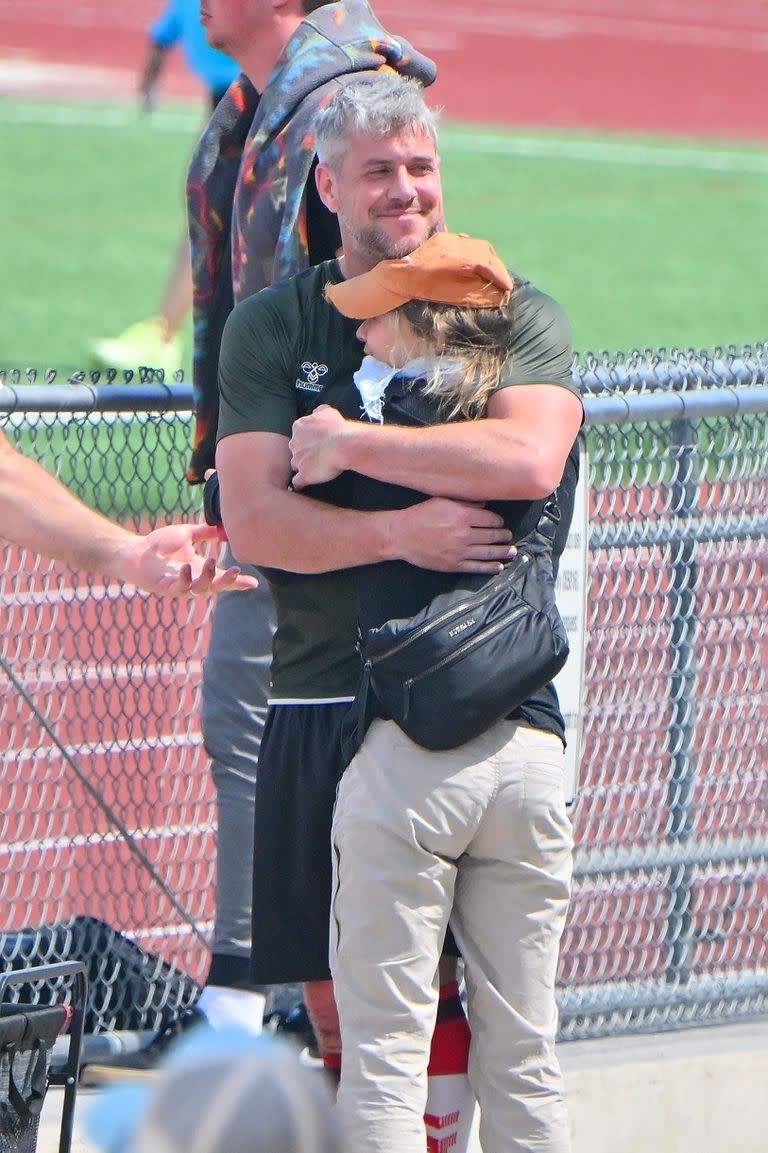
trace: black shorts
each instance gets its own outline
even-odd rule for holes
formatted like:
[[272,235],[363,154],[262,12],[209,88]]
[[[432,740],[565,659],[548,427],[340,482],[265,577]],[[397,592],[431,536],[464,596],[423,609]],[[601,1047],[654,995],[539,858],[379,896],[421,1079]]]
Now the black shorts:
[[[281,705],[270,708],[261,742],[256,782],[250,983],[257,985],[289,983],[329,979],[329,926],[332,879],[331,858],[331,826],[337,786],[346,765],[341,752],[341,729],[351,703]],[[443,947],[446,954],[460,955],[450,928]]]
[[329,979],[329,927],[331,884],[331,826],[337,786],[344,767],[341,752],[340,732],[342,720],[349,710],[350,703],[280,705],[270,708],[260,747],[255,800],[251,980],[256,985]]

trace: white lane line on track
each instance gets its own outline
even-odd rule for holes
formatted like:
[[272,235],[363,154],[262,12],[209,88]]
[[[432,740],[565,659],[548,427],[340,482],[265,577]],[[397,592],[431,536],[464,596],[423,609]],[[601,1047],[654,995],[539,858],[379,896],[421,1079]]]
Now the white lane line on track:
[[[0,856],[28,855],[33,852],[44,853],[64,851],[70,852],[79,847],[91,848],[95,844],[101,846],[109,842],[124,843],[124,838],[120,832],[104,832],[98,834],[98,841],[94,841],[94,834],[79,835],[72,837],[66,836],[0,844]],[[161,841],[176,837],[206,836],[213,831],[213,825],[197,823],[186,825],[164,826],[147,829],[133,829],[128,831],[135,842]]]
[[[84,103],[68,105],[2,100],[0,104],[0,124],[21,125],[63,126],[77,128],[120,128],[127,127],[164,132],[183,133],[188,136],[199,129],[201,123],[199,110],[167,110],[157,109],[147,121],[140,121],[136,108],[132,104],[105,106]],[[2,74],[0,70],[0,89],[2,86]]]
[[61,89],[66,88],[76,95],[91,92],[123,91],[135,91],[136,79],[133,70],[96,66],[46,62],[25,57],[0,58],[0,90],[19,90],[32,93],[46,87]]
[[[147,927],[141,927],[131,930],[133,939],[139,941],[146,939],[161,939],[185,937],[191,936],[193,931],[191,927],[183,924],[167,924],[151,928]],[[196,920],[195,924],[198,931],[205,936],[213,933],[214,923],[209,920]]]
[[656,167],[764,175],[768,175],[768,155],[764,152],[741,152],[714,148],[710,149],[676,143],[634,144],[624,139],[615,141],[572,138],[540,137],[493,134],[480,130],[468,135],[446,126],[441,133],[441,150],[491,155],[502,155],[526,158],[561,160],[639,167]]
[[89,663],[80,663],[76,666],[69,665],[63,661],[56,661],[45,664],[37,662],[35,666],[34,678],[25,686],[31,693],[60,686],[72,689],[82,686],[89,687],[96,684],[103,686],[117,682],[121,687],[149,685],[158,682],[168,687],[179,682],[184,685],[192,678],[198,678],[202,672],[202,661],[182,658],[177,662],[163,662],[153,663],[138,657],[134,663],[110,663],[106,660]]
[[[124,739],[111,743],[103,741],[88,741],[64,744],[66,751],[73,756],[100,756],[109,757],[129,752],[138,753],[163,749],[167,751],[181,747],[195,748],[201,746],[203,741],[201,733],[188,732],[182,737],[172,732],[167,734],[149,735],[129,743]],[[27,746],[15,747],[11,746],[4,750],[6,762],[14,765],[30,763],[44,759],[46,764],[54,760],[62,760],[62,755],[58,747],[45,748],[44,752],[38,748],[33,749]],[[7,784],[11,786],[16,783],[6,771]]]
[[[521,136],[497,133],[480,128],[468,130],[445,124],[441,133],[442,150],[479,154],[562,160],[639,167],[655,167],[763,175],[768,174],[768,155],[763,151],[741,151],[700,147],[677,142],[646,144],[634,144],[626,140],[582,139],[577,137]],[[0,101],[0,124],[68,125],[74,127],[136,127],[136,112],[129,106],[57,105]],[[194,112],[156,110],[150,123],[156,130],[188,133],[199,127],[199,116]]]
[[[0,608],[23,608],[27,606],[38,607],[46,604],[57,605],[62,603],[66,605],[85,599],[111,602],[119,604],[123,588],[135,588],[128,585],[122,586],[117,582],[107,585],[96,583],[62,585],[60,567],[54,562],[43,562],[42,567],[36,563],[32,553],[32,562],[35,572],[41,576],[49,576],[52,581],[56,581],[55,587],[47,588],[11,590],[0,596]],[[142,597],[151,595],[142,593]],[[12,548],[16,546],[6,546]]]

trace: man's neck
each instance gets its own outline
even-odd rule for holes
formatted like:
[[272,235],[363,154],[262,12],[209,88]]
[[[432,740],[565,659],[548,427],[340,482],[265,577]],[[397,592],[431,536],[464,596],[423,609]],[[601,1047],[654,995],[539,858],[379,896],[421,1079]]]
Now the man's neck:
[[277,13],[273,18],[272,24],[260,34],[251,44],[240,46],[236,58],[238,63],[258,92],[263,92],[276,63],[286,44],[301,22],[301,15],[281,15]]
[[362,274],[371,270],[378,261],[370,257],[369,254],[356,253],[350,246],[346,249],[342,248],[338,261],[341,273],[344,279],[348,279]]

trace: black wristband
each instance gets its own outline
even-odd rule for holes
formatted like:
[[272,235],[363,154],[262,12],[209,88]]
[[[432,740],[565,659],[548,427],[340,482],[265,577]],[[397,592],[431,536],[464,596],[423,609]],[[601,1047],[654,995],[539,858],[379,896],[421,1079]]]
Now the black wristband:
[[213,472],[211,476],[204,482],[203,497],[203,506],[205,522],[209,525],[218,526],[222,524],[219,481],[217,473]]

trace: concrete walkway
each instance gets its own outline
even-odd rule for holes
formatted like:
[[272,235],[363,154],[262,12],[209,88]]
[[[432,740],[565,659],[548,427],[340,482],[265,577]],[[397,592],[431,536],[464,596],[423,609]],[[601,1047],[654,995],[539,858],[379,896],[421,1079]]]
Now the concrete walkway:
[[[51,1087],[46,1096],[38,1136],[37,1153],[58,1153],[61,1127],[61,1115],[63,1100],[63,1089],[59,1087]],[[71,1153],[97,1153],[95,1147],[87,1143],[83,1135],[82,1121],[90,1099],[101,1090],[83,1088],[78,1090],[75,1114],[75,1130],[72,1144]]]
[[[559,1047],[566,1078],[573,1134],[573,1153],[746,1153],[755,1153],[766,1148],[764,1106],[760,1085],[768,1084],[768,1019],[754,1022],[638,1037],[576,1042]],[[63,1090],[52,1088],[47,1094],[36,1153],[58,1153]],[[99,1153],[84,1139],[82,1119],[93,1094],[103,1090],[81,1088],[78,1093],[73,1153]],[[471,1153],[481,1153],[477,1141]]]

